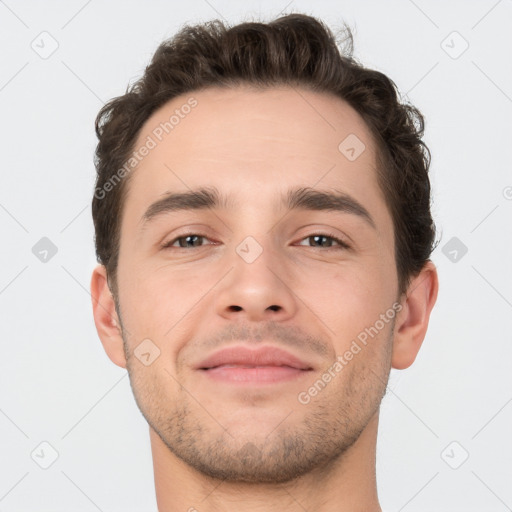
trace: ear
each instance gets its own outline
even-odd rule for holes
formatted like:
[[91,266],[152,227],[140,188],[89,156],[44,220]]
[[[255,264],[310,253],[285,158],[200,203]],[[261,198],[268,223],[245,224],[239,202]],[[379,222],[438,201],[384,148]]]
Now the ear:
[[108,285],[106,269],[103,265],[98,265],[93,271],[91,282],[91,292],[94,320],[96,328],[104,349],[110,359],[117,365],[126,369],[126,362],[121,331],[120,322],[116,311],[114,298]]
[[409,367],[414,361],[418,353],[427,331],[430,314],[437,299],[438,287],[438,275],[435,265],[429,260],[417,276],[412,280],[402,301],[402,308],[396,318],[392,355],[392,367],[396,369],[404,369]]

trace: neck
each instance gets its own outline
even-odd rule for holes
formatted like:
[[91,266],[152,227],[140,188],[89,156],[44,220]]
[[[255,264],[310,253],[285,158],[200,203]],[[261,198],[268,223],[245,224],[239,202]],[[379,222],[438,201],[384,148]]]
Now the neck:
[[241,512],[297,512],[305,510],[314,510],[318,512],[381,512],[377,494],[375,467],[375,458],[379,412],[377,411],[357,440],[342,456],[326,466],[304,475],[293,481],[282,484],[250,484],[215,480],[196,471],[173,454],[150,426],[150,437],[153,460],[156,496],[159,512],[224,512],[230,510]]

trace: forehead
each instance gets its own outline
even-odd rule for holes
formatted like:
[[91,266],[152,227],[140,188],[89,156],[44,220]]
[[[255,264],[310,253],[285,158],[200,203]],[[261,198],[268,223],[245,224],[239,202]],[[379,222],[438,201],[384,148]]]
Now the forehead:
[[142,146],[149,136],[155,141],[156,146],[144,159],[145,165],[164,156],[179,158],[179,161],[209,159],[215,156],[222,158],[227,151],[231,162],[235,158],[256,160],[262,162],[266,160],[266,154],[254,154],[254,148],[259,149],[263,146],[283,156],[321,159],[324,164],[331,162],[340,155],[339,145],[349,134],[359,138],[358,149],[362,149],[361,142],[366,146],[362,159],[372,164],[374,142],[366,125],[358,113],[344,101],[330,94],[314,92],[294,87],[256,89],[248,86],[240,86],[236,88],[210,88],[178,96],[157,110],[144,124],[135,143],[136,148]]
[[144,124],[135,143],[135,150],[145,145],[151,148],[130,176],[127,198],[128,210],[135,210],[141,215],[145,207],[163,194],[175,191],[185,191],[202,186],[214,186],[234,198],[233,204],[256,211],[263,207],[267,209],[274,196],[280,198],[292,185],[337,190],[366,199],[378,218],[384,201],[377,183],[375,143],[365,122],[353,108],[335,96],[295,87],[256,89],[246,86],[234,88],[210,88],[185,94],[175,98],[156,111]]

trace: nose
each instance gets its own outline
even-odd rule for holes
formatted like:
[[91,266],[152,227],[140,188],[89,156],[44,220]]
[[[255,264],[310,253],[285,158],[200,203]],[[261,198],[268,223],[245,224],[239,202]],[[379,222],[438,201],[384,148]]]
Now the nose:
[[293,276],[287,267],[283,256],[269,248],[263,248],[253,237],[249,237],[236,248],[236,252],[230,260],[231,271],[227,275],[219,284],[216,297],[216,313],[227,319],[245,321],[284,321],[294,316],[296,312],[298,299],[293,290]]

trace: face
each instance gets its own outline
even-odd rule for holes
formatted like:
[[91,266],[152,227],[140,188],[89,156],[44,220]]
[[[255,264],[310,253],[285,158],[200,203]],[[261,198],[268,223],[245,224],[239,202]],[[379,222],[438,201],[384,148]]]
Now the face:
[[[226,90],[213,88],[176,98],[153,114],[140,132],[136,147],[142,146],[149,136],[157,142],[131,175],[122,219],[118,274],[118,304],[129,375],[136,401],[148,423],[175,456],[208,476],[242,482],[284,482],[333,462],[351,446],[376,414],[388,380],[398,290],[392,220],[377,182],[375,145],[364,122],[349,105],[330,95],[289,88],[258,91],[243,87]],[[273,346],[301,360],[301,366],[253,368],[210,366],[204,361],[221,350],[235,347],[256,350]],[[216,191],[228,200],[214,206],[192,209],[166,208],[165,197],[198,189]],[[299,189],[343,196],[340,209],[323,209],[319,195],[288,205],[289,192]],[[178,109],[182,114],[172,130],[158,141],[154,130]],[[193,108],[181,109],[191,96],[198,102]]]

